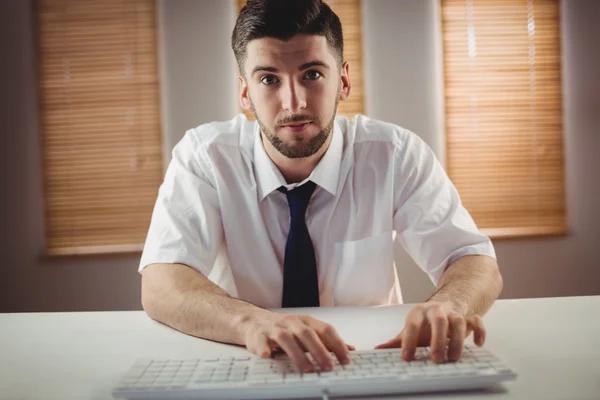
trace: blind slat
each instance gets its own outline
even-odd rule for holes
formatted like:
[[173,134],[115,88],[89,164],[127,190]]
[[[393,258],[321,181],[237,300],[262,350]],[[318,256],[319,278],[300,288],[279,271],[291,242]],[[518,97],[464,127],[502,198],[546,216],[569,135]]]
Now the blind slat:
[[140,248],[145,239],[152,210],[162,178],[162,159],[155,20],[156,20],[155,0],[113,0],[93,1],[67,0],[41,0],[37,3],[39,68],[41,100],[40,108],[43,134],[47,250],[49,254],[92,253],[99,251],[129,251]]
[[442,9],[447,149],[447,170],[465,205],[482,231],[502,236],[563,233],[566,228],[565,217],[562,127],[562,107],[559,22],[559,6],[557,0],[442,0]]

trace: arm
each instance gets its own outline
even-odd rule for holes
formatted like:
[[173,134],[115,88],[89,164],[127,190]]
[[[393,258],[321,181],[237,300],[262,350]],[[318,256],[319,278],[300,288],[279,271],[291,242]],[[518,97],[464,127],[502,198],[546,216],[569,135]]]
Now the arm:
[[466,317],[474,315],[483,316],[489,309],[501,293],[503,286],[503,280],[496,260],[486,256],[463,256],[453,263],[442,275],[437,285],[437,291],[426,301],[431,302],[446,302],[451,304],[458,313]]
[[201,274],[182,264],[152,264],[145,268],[142,275],[142,305],[147,314],[153,319],[189,335],[232,344],[245,345],[245,341],[240,332],[239,327],[242,321],[261,317],[270,312],[251,304],[231,297],[223,290]]

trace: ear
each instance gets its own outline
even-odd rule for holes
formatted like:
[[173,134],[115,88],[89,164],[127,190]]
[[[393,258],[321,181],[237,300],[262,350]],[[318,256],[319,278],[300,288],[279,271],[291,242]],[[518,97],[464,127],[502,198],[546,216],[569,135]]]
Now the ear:
[[341,68],[341,81],[340,96],[340,100],[342,101],[348,98],[351,92],[351,84],[349,74],[349,66],[348,62],[344,62]]
[[252,108],[251,107],[248,94],[248,86],[243,76],[241,74],[239,77],[239,101],[242,108],[242,109],[246,110],[250,110]]

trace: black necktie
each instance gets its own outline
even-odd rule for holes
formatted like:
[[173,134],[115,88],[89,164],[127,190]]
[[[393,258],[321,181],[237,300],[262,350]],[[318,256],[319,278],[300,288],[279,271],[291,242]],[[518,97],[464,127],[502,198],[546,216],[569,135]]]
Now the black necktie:
[[308,204],[316,186],[315,182],[308,182],[290,191],[281,186],[278,190],[286,194],[290,211],[290,227],[285,250],[282,307],[316,307],[320,306],[317,268],[313,245],[306,224],[305,215]]

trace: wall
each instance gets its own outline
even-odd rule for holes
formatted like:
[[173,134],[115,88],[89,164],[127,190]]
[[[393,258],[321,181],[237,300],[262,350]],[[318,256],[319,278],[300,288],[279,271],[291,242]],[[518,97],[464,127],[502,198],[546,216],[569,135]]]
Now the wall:
[[[0,1],[0,76],[5,77],[0,95],[0,117],[4,124],[0,139],[0,225],[2,234],[0,238],[0,312],[140,309],[140,280],[136,270],[139,255],[96,257],[44,258],[43,253],[43,210],[36,86],[32,4],[28,1]],[[600,23],[600,1],[572,0],[563,3],[566,160],[570,234],[565,237],[497,241],[496,245],[505,279],[504,297],[522,297],[600,294],[600,279],[594,250],[599,238],[600,213],[596,204],[600,194],[596,176],[600,168],[600,105],[600,82],[595,72],[600,70]],[[439,76],[436,61],[439,57],[439,46],[436,42],[436,0],[364,0],[365,65],[368,113],[374,117],[397,123],[418,133],[443,157],[443,145]],[[186,129],[210,120],[229,118],[237,109],[235,94],[237,88],[229,45],[229,38],[232,26],[233,2],[208,0],[158,0],[160,40],[166,150],[179,140]],[[396,252],[406,302],[422,301],[434,288],[401,250]]]
[[240,109],[237,100],[238,87],[235,60],[230,44],[230,36],[234,25],[236,12],[233,1],[195,0],[158,0],[162,78],[162,91],[165,146],[167,153],[182,138],[186,130],[205,122],[230,119]]

